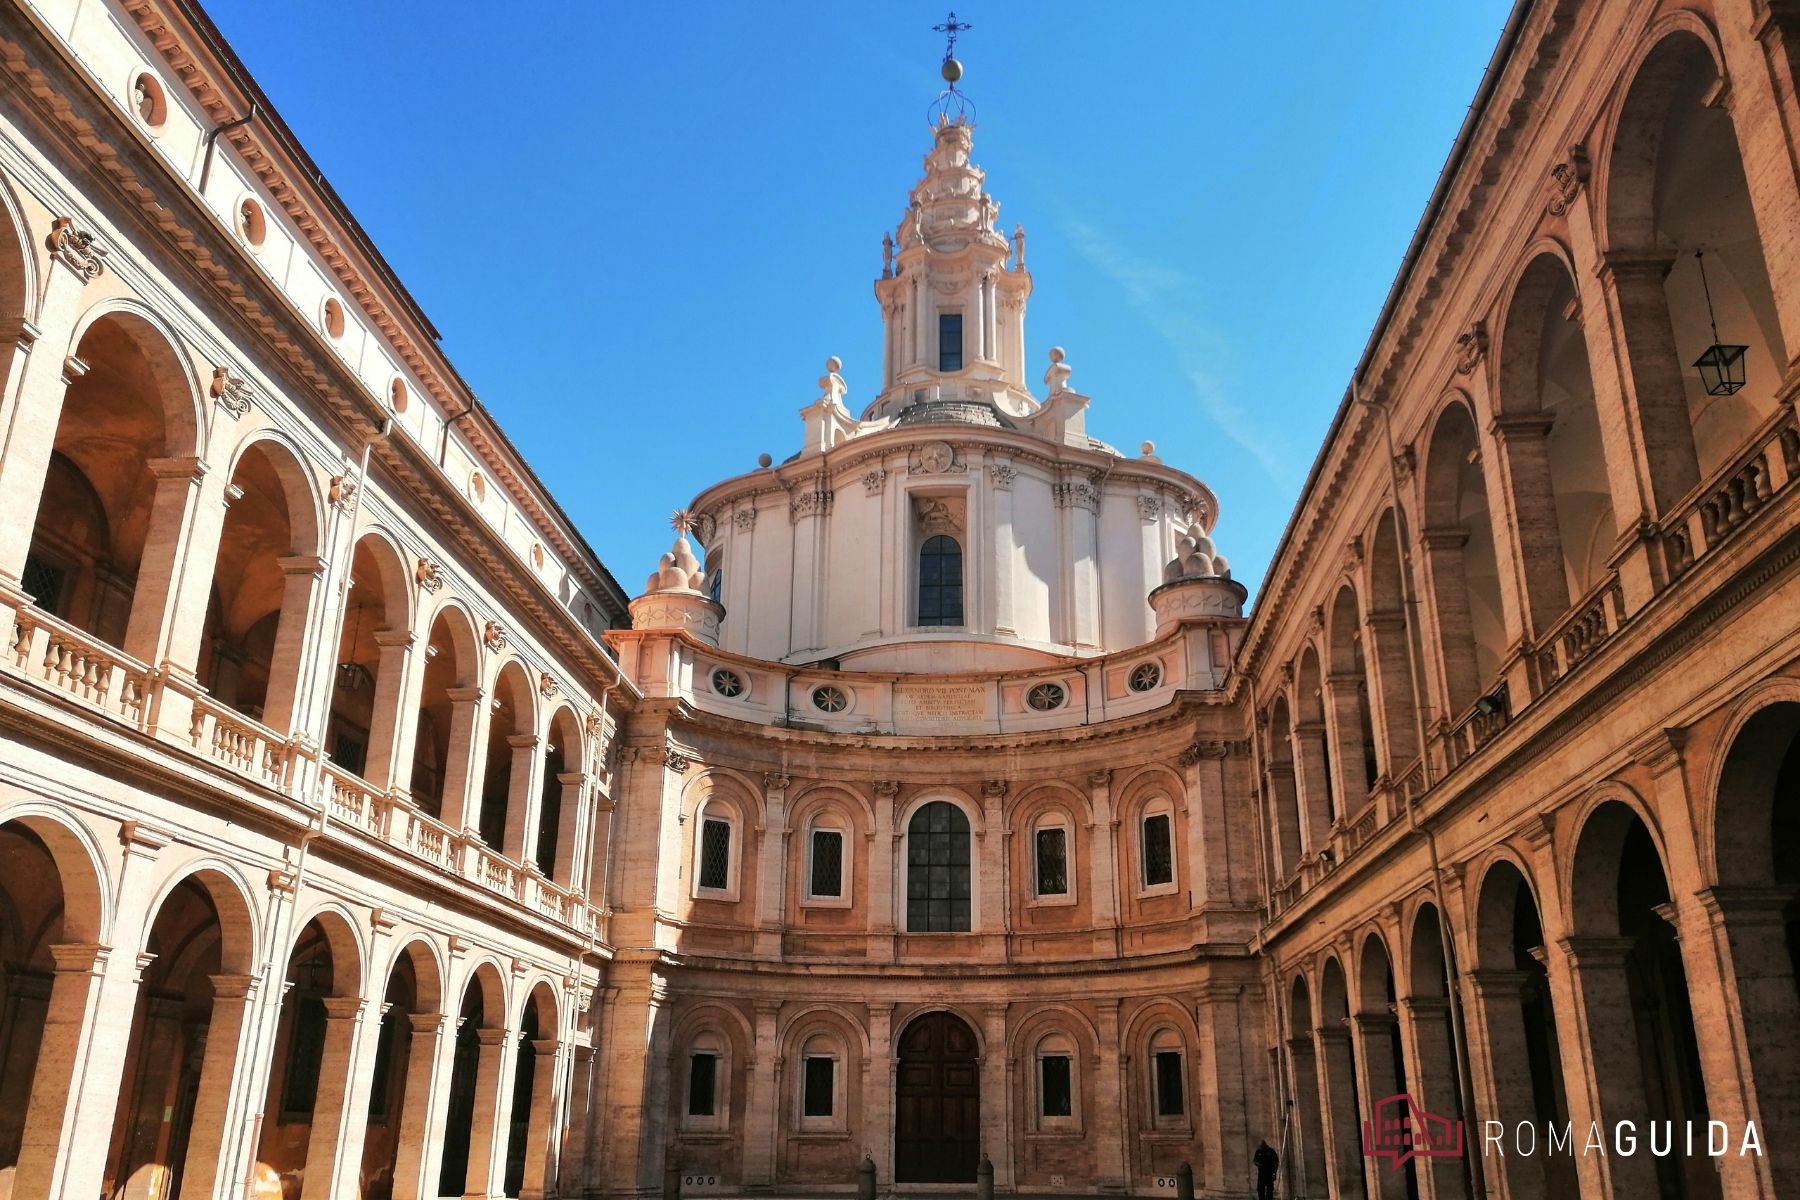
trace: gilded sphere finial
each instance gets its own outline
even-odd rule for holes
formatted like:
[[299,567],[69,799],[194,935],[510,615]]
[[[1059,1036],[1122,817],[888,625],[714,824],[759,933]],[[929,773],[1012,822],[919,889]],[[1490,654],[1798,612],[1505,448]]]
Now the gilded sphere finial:
[[963,74],[962,64],[957,59],[946,57],[943,62],[941,69],[942,76],[946,82],[954,86],[961,78]]

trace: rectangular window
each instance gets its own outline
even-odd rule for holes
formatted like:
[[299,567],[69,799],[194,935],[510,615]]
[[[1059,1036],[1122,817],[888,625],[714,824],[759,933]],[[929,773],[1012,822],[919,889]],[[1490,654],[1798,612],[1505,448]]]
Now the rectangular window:
[[1174,883],[1173,871],[1170,818],[1168,814],[1156,814],[1145,817],[1142,823],[1142,844],[1143,878],[1146,887]]
[[281,1120],[288,1123],[309,1121],[314,1111],[326,1031],[326,1010],[321,996],[313,993],[293,993],[292,1024],[282,1096]]
[[709,819],[703,822],[699,875],[699,887],[709,889],[724,890],[729,887],[730,848],[731,828],[728,822]]
[[696,1053],[691,1055],[687,1112],[689,1116],[715,1116],[715,1096],[717,1065],[717,1055],[710,1053]]
[[1071,1061],[1067,1055],[1046,1055],[1041,1060],[1041,1115],[1045,1117],[1072,1117]]
[[1067,859],[1066,830],[1060,826],[1036,830],[1036,868],[1037,894],[1041,896],[1059,896],[1067,894]]
[[811,865],[809,894],[815,897],[841,897],[843,888],[842,871],[843,834],[834,830],[814,830],[811,841]]
[[804,1061],[804,1073],[802,1115],[806,1117],[832,1117],[834,1109],[835,1059],[823,1056],[807,1056]]
[[941,313],[938,320],[939,334],[939,371],[944,372],[954,372],[963,370],[963,319],[961,313]]
[[1157,1115],[1179,1117],[1185,1113],[1184,1080],[1181,1052],[1177,1051],[1160,1051],[1155,1054],[1155,1067]]

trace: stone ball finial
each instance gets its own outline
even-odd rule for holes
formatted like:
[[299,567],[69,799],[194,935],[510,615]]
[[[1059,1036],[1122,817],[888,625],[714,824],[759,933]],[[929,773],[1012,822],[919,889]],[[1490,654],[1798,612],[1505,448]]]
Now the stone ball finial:
[[1154,456],[1156,449],[1155,443],[1150,440],[1146,440],[1141,443],[1140,450],[1141,455],[1147,457]]
[[1229,565],[1224,556],[1219,554],[1213,541],[1199,522],[1194,522],[1177,540],[1175,557],[1166,565],[1163,574],[1165,583],[1191,579],[1229,578]]
[[769,468],[772,464],[772,457],[768,452],[760,453],[757,459],[757,464],[759,468]]
[[1053,363],[1060,363],[1064,361],[1065,357],[1065,352],[1063,348],[1059,347],[1051,347],[1048,352],[1049,360]]
[[839,357],[832,355],[825,360],[825,371],[833,373],[841,371],[842,366],[842,362]]
[[1065,353],[1062,347],[1053,347],[1047,352],[1051,364],[1044,376],[1044,381],[1051,395],[1068,390],[1068,380],[1073,370],[1065,360]]
[[941,69],[941,75],[948,84],[955,85],[962,78],[964,70],[962,64],[954,58],[946,58],[943,62]]

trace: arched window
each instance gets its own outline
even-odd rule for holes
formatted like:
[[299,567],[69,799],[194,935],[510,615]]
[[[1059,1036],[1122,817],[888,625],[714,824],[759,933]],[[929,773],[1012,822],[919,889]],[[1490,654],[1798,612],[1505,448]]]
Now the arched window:
[[696,815],[694,838],[694,897],[733,901],[738,900],[738,846],[736,814],[725,804],[709,800],[700,805]]
[[1139,820],[1139,873],[1140,895],[1161,894],[1176,891],[1178,886],[1174,850],[1173,806],[1166,798],[1158,798],[1145,806]]
[[1163,1027],[1151,1035],[1149,1046],[1150,1111],[1153,1125],[1159,1128],[1183,1126],[1187,1121],[1187,1096],[1184,1045],[1180,1034],[1173,1028]]
[[920,807],[909,821],[907,839],[907,927],[909,932],[969,932],[972,907],[970,830],[967,817],[955,804],[938,800]]
[[921,626],[962,626],[964,622],[963,597],[963,551],[959,542],[949,535],[937,534],[925,539],[921,547],[919,559],[917,624]]
[[686,1091],[682,1124],[689,1129],[722,1130],[726,1128],[730,1105],[729,1043],[719,1032],[709,1029],[697,1034],[691,1042],[686,1065]]
[[802,1047],[799,1077],[799,1128],[808,1131],[842,1129],[847,1125],[846,1106],[843,1099],[844,1077],[842,1048],[835,1038],[825,1033],[817,1033],[806,1039]]
[[851,873],[850,842],[845,821],[835,812],[826,812],[816,817],[809,823],[805,847],[804,903],[810,906],[833,906],[846,907],[850,904]]
[[1077,1066],[1079,1059],[1075,1042],[1067,1035],[1059,1032],[1044,1037],[1038,1044],[1035,1056],[1036,1115],[1039,1128],[1045,1130],[1075,1130],[1079,1128],[1078,1085]]
[[1072,839],[1068,817],[1060,812],[1051,812],[1040,817],[1034,826],[1031,840],[1034,904],[1071,904],[1075,902],[1075,888]]

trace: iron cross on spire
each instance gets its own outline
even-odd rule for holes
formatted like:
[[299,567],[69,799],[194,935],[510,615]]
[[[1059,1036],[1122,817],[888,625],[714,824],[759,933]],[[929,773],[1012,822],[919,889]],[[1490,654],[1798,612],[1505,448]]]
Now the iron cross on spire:
[[953,10],[949,12],[947,22],[933,26],[933,31],[947,34],[947,43],[944,57],[947,62],[954,57],[954,48],[959,33],[971,29],[972,25],[968,23],[958,21]]

